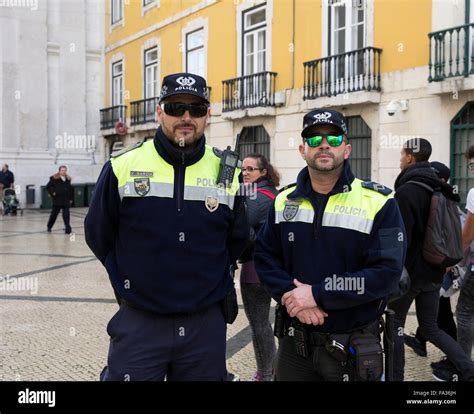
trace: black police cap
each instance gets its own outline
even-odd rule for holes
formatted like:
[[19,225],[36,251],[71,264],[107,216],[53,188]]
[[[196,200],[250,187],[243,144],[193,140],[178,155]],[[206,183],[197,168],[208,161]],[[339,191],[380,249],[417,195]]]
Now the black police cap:
[[163,78],[159,101],[160,103],[165,99],[171,96],[178,95],[192,95],[200,98],[209,104],[209,99],[206,81],[203,77],[190,73],[177,73],[175,74],[168,75]]
[[347,136],[347,129],[345,117],[339,112],[331,109],[320,109],[314,110],[305,115],[303,119],[303,129],[301,134],[302,138],[307,137],[307,133],[310,128],[316,125],[333,125],[340,129],[343,134]]

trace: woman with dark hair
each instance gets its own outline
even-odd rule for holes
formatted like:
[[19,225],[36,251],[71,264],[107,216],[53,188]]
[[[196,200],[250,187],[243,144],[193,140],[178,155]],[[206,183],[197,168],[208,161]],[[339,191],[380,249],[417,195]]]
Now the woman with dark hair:
[[240,277],[242,298],[245,312],[249,321],[252,332],[252,337],[257,367],[257,371],[254,376],[254,381],[272,381],[272,367],[276,349],[272,329],[269,318],[271,295],[260,281],[254,267],[253,254],[256,234],[267,219],[268,212],[278,191],[276,189],[280,181],[279,174],[262,154],[250,154],[244,158],[242,168],[244,183],[247,189],[247,211],[251,232],[249,243],[240,259],[242,264]]

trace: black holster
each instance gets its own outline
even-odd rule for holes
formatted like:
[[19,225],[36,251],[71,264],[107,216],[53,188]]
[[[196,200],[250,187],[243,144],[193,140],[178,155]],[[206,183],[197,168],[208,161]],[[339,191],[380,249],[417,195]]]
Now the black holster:
[[279,303],[277,303],[275,310],[274,336],[278,338],[279,339],[285,336],[286,332],[285,328],[286,310],[284,306]]
[[225,322],[229,324],[233,323],[237,317],[238,313],[238,305],[236,291],[233,285],[231,289],[221,303],[223,313]]
[[290,318],[284,306],[278,303],[275,310],[275,317],[274,334],[279,340],[285,336],[291,337],[294,341],[296,354],[305,358],[309,357],[311,353],[311,348],[308,334],[306,328],[301,324],[295,321],[290,324]]

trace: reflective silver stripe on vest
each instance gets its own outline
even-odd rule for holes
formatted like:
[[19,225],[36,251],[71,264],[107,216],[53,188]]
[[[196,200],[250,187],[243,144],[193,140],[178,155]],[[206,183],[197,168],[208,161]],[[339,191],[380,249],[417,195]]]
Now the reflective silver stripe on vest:
[[[226,205],[232,209],[234,205],[235,196],[230,195],[223,189],[211,187],[185,186],[183,200],[197,201],[201,201],[205,202],[208,197],[217,198],[220,204]],[[149,191],[144,196],[137,193],[134,182],[127,182],[126,186],[119,187],[118,191],[121,199],[125,197],[158,197],[173,198],[174,190],[174,184],[151,182]]]
[[312,224],[314,220],[314,212],[313,210],[305,209],[299,209],[294,217],[291,217],[291,212],[290,215],[291,219],[287,220],[284,215],[284,210],[282,211],[276,211],[275,222],[275,224],[278,224],[282,222],[299,222],[310,223]]
[[150,182],[150,187],[149,191],[145,194],[141,195],[136,192],[134,182],[127,182],[125,185],[118,188],[119,193],[121,200],[125,197],[148,197],[152,196],[159,197],[173,198],[174,186],[173,184],[154,182]]
[[184,200],[201,201],[206,201],[209,197],[218,199],[219,204],[227,205],[231,209],[233,209],[235,197],[226,192],[226,190],[222,188],[213,187],[191,186],[185,186],[184,191]]
[[325,212],[323,216],[322,226],[326,226],[337,227],[358,231],[363,233],[370,234],[373,224],[373,219],[364,218],[345,214],[339,214],[329,213]]

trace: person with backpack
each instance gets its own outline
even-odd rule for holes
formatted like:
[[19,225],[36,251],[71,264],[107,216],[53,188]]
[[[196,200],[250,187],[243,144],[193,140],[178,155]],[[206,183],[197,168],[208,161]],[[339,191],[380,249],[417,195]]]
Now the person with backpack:
[[[411,288],[405,295],[389,304],[389,308],[395,312],[394,380],[402,381],[404,377],[404,335],[403,331],[408,311],[413,301],[415,300],[417,318],[420,330],[424,337],[444,352],[458,370],[454,374],[443,369],[434,370],[433,374],[437,380],[465,380],[474,381],[474,365],[456,341],[445,332],[439,328],[437,321],[439,304],[439,294],[445,268],[454,264],[462,258],[462,248],[459,258],[449,257],[455,262],[450,262],[447,256],[454,253],[445,251],[434,253],[439,246],[436,237],[443,239],[441,234],[435,232],[443,225],[450,229],[448,236],[458,235],[460,240],[460,226],[459,218],[450,216],[451,209],[461,200],[453,187],[439,179],[428,161],[432,151],[431,144],[424,138],[414,138],[405,142],[401,151],[400,164],[401,172],[395,182],[395,194],[404,222],[407,240],[407,252],[405,266],[411,278]],[[433,219],[439,211],[429,212],[436,206],[436,202],[446,210],[441,216],[451,218],[452,222]],[[457,244],[459,240],[450,240],[450,247]]]
[[257,367],[253,380],[258,381],[271,381],[273,361],[276,353],[276,348],[272,329],[269,318],[271,295],[265,286],[261,283],[255,270],[253,255],[256,235],[261,227],[265,222],[270,208],[278,192],[276,188],[279,184],[280,178],[278,173],[263,154],[253,153],[245,157],[242,164],[243,180],[247,190],[247,213],[251,230],[249,243],[240,259],[242,265],[240,279],[241,293],[245,311],[252,331],[252,339]]
[[[456,325],[451,307],[450,297],[446,296],[440,295],[438,316],[437,320],[438,322],[438,326],[454,339],[456,340]],[[416,354],[423,357],[427,357],[426,339],[422,334],[418,326],[415,336],[405,335],[404,338],[405,345],[406,345],[413,349]],[[448,182],[451,174],[450,168],[440,162],[435,161],[430,163],[431,167],[442,181]]]

